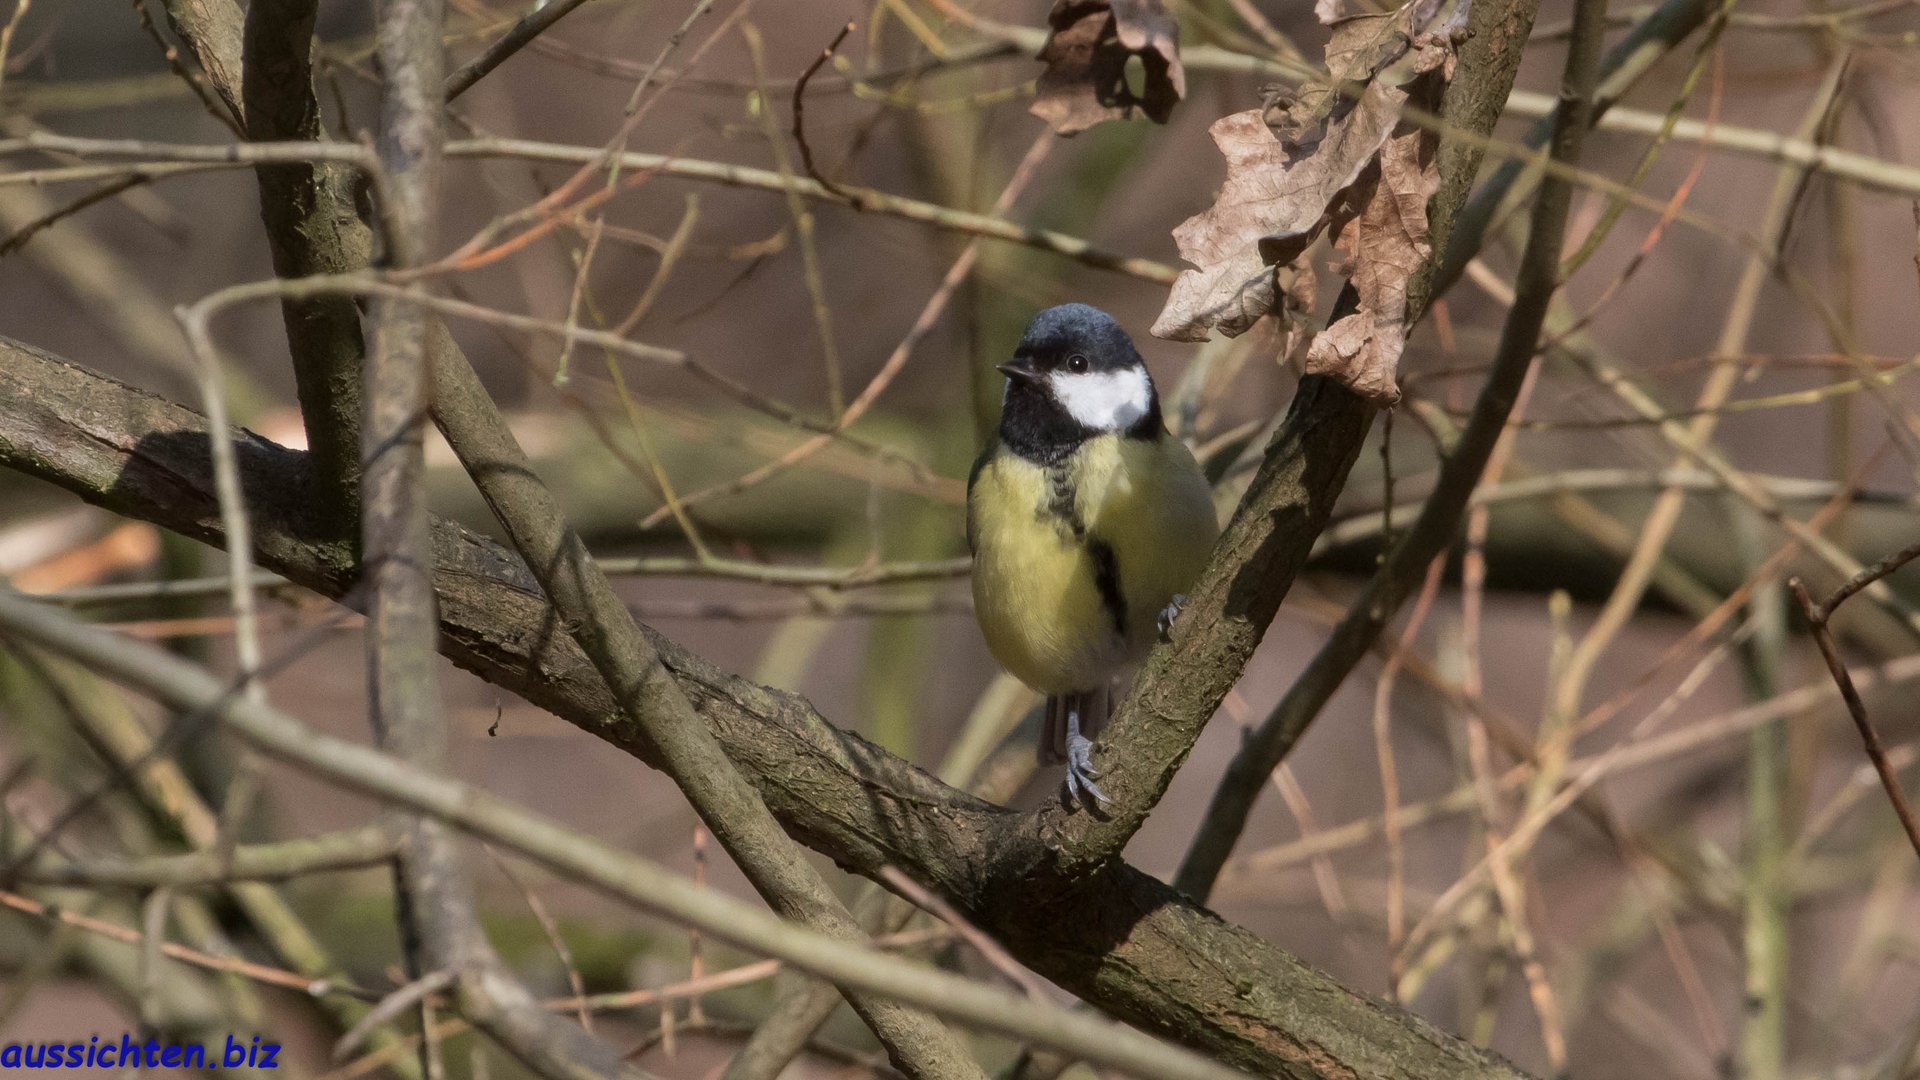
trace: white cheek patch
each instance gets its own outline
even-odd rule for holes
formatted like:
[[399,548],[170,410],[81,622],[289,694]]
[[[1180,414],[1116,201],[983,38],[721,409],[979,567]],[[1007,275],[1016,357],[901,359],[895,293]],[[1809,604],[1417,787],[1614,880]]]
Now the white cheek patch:
[[1133,367],[1116,371],[1079,373],[1054,372],[1049,378],[1055,398],[1076,421],[1088,428],[1100,431],[1126,430],[1147,414],[1152,393],[1149,377],[1143,368]]

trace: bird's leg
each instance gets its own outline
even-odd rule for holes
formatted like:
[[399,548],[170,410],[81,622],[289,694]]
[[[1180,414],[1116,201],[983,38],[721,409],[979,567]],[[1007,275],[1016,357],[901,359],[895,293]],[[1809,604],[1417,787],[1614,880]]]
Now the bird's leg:
[[1088,701],[1088,695],[1074,694],[1067,701],[1067,761],[1066,782],[1070,799],[1082,806],[1089,806],[1087,796],[1100,803],[1111,803],[1110,799],[1094,784],[1094,777],[1098,775],[1091,765],[1091,741],[1081,733],[1081,714]]
[[1174,622],[1182,612],[1187,601],[1186,594],[1175,594],[1164,608],[1158,613],[1157,620],[1158,631],[1161,640],[1169,640]]
[[1066,742],[1064,717],[1067,701],[1064,695],[1050,695],[1046,698],[1042,733],[1037,745],[1037,758],[1039,765],[1044,767],[1058,764],[1064,760]]

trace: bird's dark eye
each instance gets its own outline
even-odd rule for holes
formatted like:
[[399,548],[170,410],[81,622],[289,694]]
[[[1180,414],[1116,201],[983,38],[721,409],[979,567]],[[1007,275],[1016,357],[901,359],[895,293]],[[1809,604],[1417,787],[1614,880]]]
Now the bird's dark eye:
[[1073,373],[1086,373],[1089,369],[1089,361],[1084,355],[1074,354],[1067,358],[1067,369]]

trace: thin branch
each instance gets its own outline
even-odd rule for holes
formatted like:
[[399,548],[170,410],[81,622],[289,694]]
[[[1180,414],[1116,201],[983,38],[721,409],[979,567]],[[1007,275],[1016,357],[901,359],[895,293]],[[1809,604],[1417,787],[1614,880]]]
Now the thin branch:
[[[220,597],[228,595],[231,583],[227,577],[197,578],[89,586],[35,595],[39,600],[82,609],[95,606],[115,606],[138,601],[164,601]],[[273,575],[264,575],[254,581],[255,591],[263,594],[299,591],[299,586]]]
[[[840,188],[820,172],[815,165],[811,147],[805,136],[803,117],[805,91],[810,80],[832,56],[856,25],[854,21],[849,20],[832,40],[798,78],[793,91],[791,104],[792,122],[791,132],[799,150],[803,167],[808,176],[829,192],[844,199],[856,209],[862,208],[860,202]],[[4,56],[4,50],[0,48],[0,56]]]
[[583,4],[586,0],[552,0],[547,3],[538,3],[524,16],[476,57],[446,77],[443,87],[444,100],[450,103],[565,16]]
[[79,213],[92,206],[149,182],[149,178],[137,175],[124,175],[105,182],[86,194],[16,228],[0,242],[0,257],[20,249],[38,233],[68,217]]
[[[802,277],[811,303],[813,319],[821,350],[828,411],[837,418],[845,409],[839,349],[833,327],[833,313],[819,259],[816,237],[817,220],[806,201],[799,193],[788,150],[770,108],[763,107],[755,111],[780,177],[802,262]],[[747,47],[759,97],[764,103],[769,97],[762,35],[752,22],[743,22],[739,31]]]
[[909,1002],[982,1028],[1050,1046],[1137,1075],[1176,1080],[1244,1080],[1246,1075],[1103,1018],[1028,999],[896,958],[866,944],[845,941],[795,925],[743,901],[699,887],[653,863],[565,829],[485,791],[412,766],[389,755],[319,733],[272,708],[237,697],[230,687],[195,667],[155,649],[91,629],[52,608],[0,592],[0,628],[38,647],[86,663],[106,676],[183,709],[211,711],[227,727],[260,752],[355,791],[427,815],[526,856],[560,874],[667,918],[840,984]]
[[[852,872],[873,878],[881,865],[899,865],[944,896],[1036,972],[1107,1012],[1260,1075],[1283,1074],[1310,1060],[1316,1075],[1516,1077],[1509,1065],[1360,995],[1124,862],[1109,862],[1070,882],[1027,873],[1045,859],[1016,829],[1023,819],[947,786],[900,759],[835,727],[804,699],[728,675],[669,639],[643,628],[667,670],[790,831]],[[207,464],[205,420],[189,410],[0,338],[0,464],[58,484],[91,502],[218,546],[222,537]],[[539,586],[509,549],[443,521],[435,531],[442,649],[454,661],[641,760],[658,760],[584,654],[567,637],[501,632],[506,627],[539,628],[551,615]],[[299,530],[302,456],[247,434],[237,441],[252,509],[258,563],[323,595],[351,603],[358,570],[335,546],[313,542]],[[1195,954],[1214,958],[1201,969],[1186,960]]]
[[997,943],[972,924],[947,902],[896,867],[887,867],[882,869],[882,878],[888,886],[907,898],[910,902],[946,923],[996,969],[1033,1000],[1046,1000],[1045,988],[1035,976],[1021,965]]
[[[566,622],[629,719],[638,726],[716,838],[775,910],[849,943],[860,938],[858,927],[790,840],[708,730],[698,722],[684,694],[667,673],[651,643],[644,636],[525,455],[466,360],[443,332],[432,351],[435,421],[554,605],[552,616]],[[905,1072],[936,1077],[974,1077],[982,1075],[957,1039],[935,1020],[894,1004],[854,995],[850,1000]]]
[[[335,162],[371,169],[377,159],[367,148],[357,144],[319,141],[280,140],[244,143],[173,143],[139,139],[95,139],[37,131],[0,140],[0,156],[32,152],[60,152],[81,156],[229,166],[310,162]],[[9,183],[29,182],[19,172],[4,174]]]
[[[19,26],[30,9],[32,0],[16,0],[14,9],[4,24],[0,26],[0,88],[4,88],[4,78],[9,65],[12,43]],[[850,22],[847,29],[852,29]]]
[[[857,397],[837,414],[831,433],[821,433],[793,447],[782,455],[735,479],[691,492],[671,506],[684,507],[710,499],[737,494],[807,460],[830,444],[830,434],[840,434],[865,415],[904,369],[922,341],[935,329],[956,292],[969,279],[983,254],[980,240],[971,240],[949,268],[905,334]],[[989,211],[995,219],[1007,214],[1027,188],[1059,139],[1046,130],[1034,139]],[[961,576],[971,572],[970,557],[948,561]],[[642,522],[643,529],[658,523],[669,508],[661,508]]]
[[[1094,267],[1118,272],[1161,284],[1172,284],[1178,269],[1154,260],[1121,255],[1094,246],[1089,241],[1049,230],[1029,228],[1008,221],[863,187],[840,185],[846,196],[857,200],[866,212],[911,220],[1043,250]],[[778,192],[793,191],[805,199],[838,201],[832,192],[809,179],[783,177],[776,171],[691,158],[631,151],[610,155],[599,149],[513,139],[475,139],[448,142],[449,157],[513,157],[529,160],[585,164],[607,159],[625,170],[649,170],[657,174]]]
[[[136,796],[152,813],[201,851],[181,858],[189,860],[209,856],[221,862],[239,858],[239,848],[223,846],[219,819],[167,751],[187,731],[199,729],[206,718],[192,713],[184,713],[158,735],[149,733],[122,699],[110,695],[97,707],[80,707],[77,701],[68,710],[70,723],[91,742],[114,775],[108,784],[95,792],[126,791]],[[235,878],[224,889],[271,948],[276,959],[301,978],[317,985],[345,985],[344,976],[310,929],[277,891],[264,883]],[[322,1008],[344,1029],[360,1015],[358,1003],[334,995],[318,999]],[[65,699],[73,698],[70,680],[87,676],[49,663],[41,668],[49,690]],[[209,475],[206,509],[211,520],[220,519],[219,502]],[[74,802],[75,809],[93,800],[91,791]],[[22,856],[41,846],[38,838]],[[37,856],[26,866],[45,865]]]
[[1817,615],[1818,622],[1825,624],[1840,604],[1920,556],[1920,541],[1859,571],[1819,604]]
[[[87,166],[82,173],[49,169],[38,175],[18,173],[0,174],[0,185],[131,174],[172,175],[204,169],[269,163],[332,161],[368,167],[372,161],[362,146],[340,143],[165,144],[142,140],[101,140],[38,133],[0,141],[0,155],[40,149],[101,156],[149,159],[116,166]],[[779,172],[722,162],[633,151],[611,154],[603,149],[515,139],[450,140],[446,146],[447,157],[499,157],[587,165],[605,161],[622,169],[776,192],[792,189],[803,198],[838,201],[814,180],[782,177]],[[1098,247],[1085,239],[876,190],[842,185],[842,190],[870,213],[891,216],[1043,250],[1080,263],[1162,284],[1171,284],[1179,274],[1176,268],[1155,260],[1122,255]]]
[[400,987],[379,1000],[366,1015],[335,1042],[331,1050],[332,1059],[337,1062],[345,1060],[379,1028],[396,1019],[403,1013],[453,985],[459,974],[451,969],[441,969]]
[[[655,1006],[766,980],[787,967],[780,960],[763,960],[744,964],[695,979],[690,979],[656,988],[622,991],[550,1000],[543,1005],[553,1011],[575,1012],[583,1008],[596,1012],[631,1010]],[[392,1046],[367,1054],[329,1075],[338,1080],[348,1080],[389,1064],[419,1039],[409,1035]],[[874,939],[874,945],[889,948],[903,948],[946,939],[950,933],[942,928],[929,931],[921,930],[889,935]],[[439,1024],[435,1033],[444,1039],[467,1029],[465,1022],[455,1018]]]
[[124,943],[155,949],[160,955],[207,970],[227,972],[267,985],[279,986],[312,997],[354,992],[351,988],[333,980],[312,979],[238,957],[220,956],[173,942],[154,942],[138,930],[0,889],[0,906],[22,914],[55,922]]
[[[1634,548],[1598,616],[1574,650],[1562,677],[1553,688],[1550,711],[1569,717],[1579,709],[1589,677],[1602,654],[1638,608],[1655,565],[1662,556],[1686,503],[1686,493],[1676,486],[1661,490],[1647,514]],[[1767,259],[1756,257],[1747,261],[1728,306],[1715,351],[1718,356],[1744,353],[1762,290],[1770,275]],[[1719,420],[1715,414],[1741,379],[1741,370],[1726,366],[1714,368],[1695,400],[1699,413],[1684,430],[1684,447],[1707,446]],[[1770,199],[1762,217],[1761,242],[1768,249],[1780,242],[1787,227],[1801,171],[1787,166],[1778,172]],[[1833,65],[1808,110],[1800,130],[1810,135],[1838,90],[1841,65]]]
[[[365,379],[369,405],[363,435],[362,558],[370,588],[367,640],[375,739],[424,776],[444,770],[448,735],[440,708],[431,532],[423,491],[423,440],[429,394],[430,334],[445,333],[418,299],[423,289],[382,296],[374,309],[374,345]],[[531,1070],[551,1080],[608,1080],[642,1075],[624,1062],[614,1048],[545,1011],[499,958],[483,933],[455,838],[444,820],[416,815],[403,819],[399,880],[403,936],[417,928],[418,940],[404,940],[412,978],[443,969],[454,974],[455,1001],[462,1014]],[[385,81],[379,151],[389,259],[401,270],[421,266],[434,246],[443,135],[443,11],[439,0],[384,0],[379,11],[378,48]],[[428,1076],[438,1075],[431,1008],[423,1003],[423,1055]]]
[[[1207,896],[1271,773],[1381,633],[1424,574],[1429,563],[1453,543],[1472,492],[1502,434],[1532,363],[1550,300],[1557,289],[1560,248],[1572,199],[1572,185],[1556,175],[1542,180],[1517,278],[1516,300],[1504,325],[1491,369],[1475,403],[1472,416],[1440,473],[1418,517],[1387,555],[1382,566],[1260,728],[1236,753],[1213,797],[1176,880],[1176,886],[1194,896]],[[1550,158],[1565,165],[1577,165],[1592,105],[1605,4],[1582,0],[1575,12],[1590,28],[1570,46],[1561,96],[1567,111],[1553,133]]]
[[[1838,652],[1828,621],[1833,609],[1845,597],[1838,591],[1824,603],[1816,605],[1800,577],[1789,579],[1789,586],[1807,617],[1823,659],[1844,700],[1847,710],[1862,739],[1866,753],[1916,855],[1920,855],[1920,820],[1907,800],[1853,680]],[[1900,553],[1907,557],[1896,563],[1891,558],[1881,564],[1889,572],[1920,554],[1920,546]],[[1855,593],[1867,583],[1848,582]]]
[[205,850],[186,854],[153,856],[135,859],[78,861],[48,857],[35,859],[14,872],[18,881],[48,885],[146,888],[200,886],[231,883],[282,881],[319,872],[366,868],[384,863],[396,853],[396,842],[386,828],[370,827],[300,839],[237,845],[225,851]]
[[574,1013],[582,1029],[591,1033],[593,1028],[590,1012],[585,1004],[586,992],[584,981],[571,950],[566,943],[557,923],[545,904],[535,892],[524,883],[508,861],[489,848],[487,852],[499,870],[522,896],[554,953],[567,975],[570,989],[581,1003]]
[[[1609,51],[1586,121],[1590,124],[1606,114],[1662,56],[1700,26],[1720,4],[1715,0],[1667,0]],[[1487,226],[1502,212],[1518,204],[1533,183],[1523,160],[1515,159],[1502,164],[1463,207],[1453,224],[1443,256],[1436,262],[1429,295],[1440,296],[1457,280],[1484,242]],[[1548,107],[1525,141],[1532,147],[1542,146],[1560,127],[1558,119],[1566,103],[1542,97]],[[1658,126],[1664,126],[1664,118],[1648,113]],[[1527,100],[1517,92],[1506,100]]]
[[[1776,720],[1796,717],[1831,704],[1837,692],[1829,679],[1796,688],[1773,699],[1711,716],[1678,730],[1567,762],[1566,773],[1586,783],[1697,753]],[[1229,864],[1221,877],[1236,881],[1281,870],[1321,856],[1352,849],[1384,835],[1384,818],[1375,816],[1321,829],[1319,833],[1245,855]],[[1426,825],[1475,809],[1478,794],[1470,781],[1443,795],[1402,807],[1402,829]],[[1903,686],[1920,679],[1920,657],[1905,657],[1863,674],[1861,684],[1870,687]],[[1501,792],[1518,790],[1526,781],[1529,769],[1518,765],[1497,780]]]

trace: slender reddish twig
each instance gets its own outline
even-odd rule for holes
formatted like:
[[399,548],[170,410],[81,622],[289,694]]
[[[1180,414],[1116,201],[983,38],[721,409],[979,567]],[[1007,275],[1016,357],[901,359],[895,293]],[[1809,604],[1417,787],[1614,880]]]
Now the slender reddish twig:
[[1916,854],[1920,856],[1920,821],[1907,801],[1854,683],[1838,652],[1828,624],[1833,608],[1841,601],[1920,554],[1919,544],[1858,574],[1823,604],[1815,604],[1802,579],[1792,577],[1788,583],[1809,621],[1814,639],[1862,738],[1867,755],[1879,776],[1883,787]]
[[1830,619],[1833,612],[1841,603],[1920,556],[1920,541],[1858,572],[1818,606],[1818,619],[1823,624]]
[[859,199],[843,190],[816,168],[810,146],[804,134],[803,115],[805,92],[809,81],[832,56],[857,24],[849,19],[832,40],[798,78],[792,95],[792,134],[798,147],[803,166],[807,174],[829,192],[845,200],[856,209],[863,209],[863,204]]

